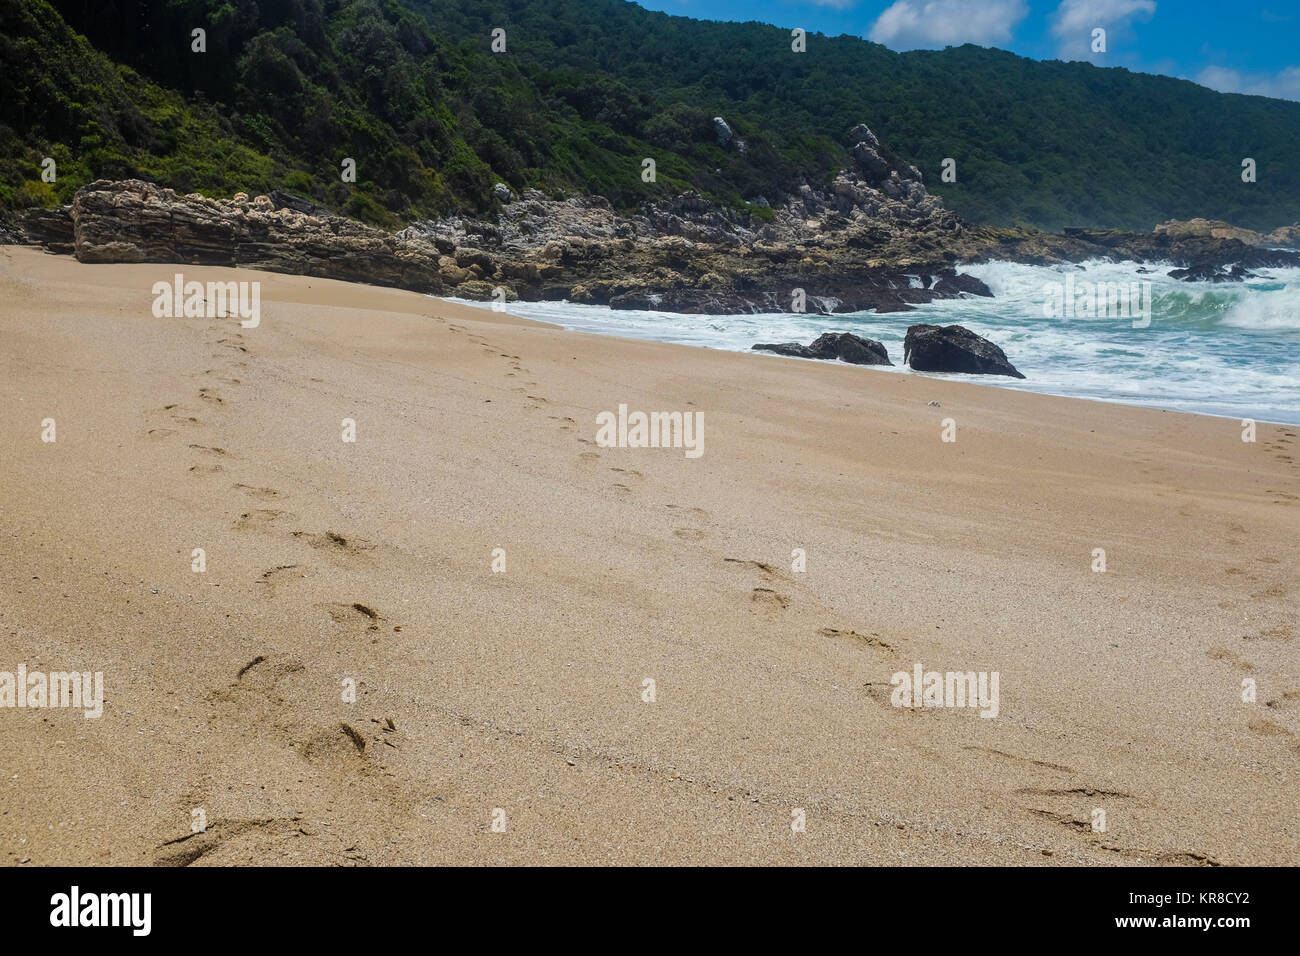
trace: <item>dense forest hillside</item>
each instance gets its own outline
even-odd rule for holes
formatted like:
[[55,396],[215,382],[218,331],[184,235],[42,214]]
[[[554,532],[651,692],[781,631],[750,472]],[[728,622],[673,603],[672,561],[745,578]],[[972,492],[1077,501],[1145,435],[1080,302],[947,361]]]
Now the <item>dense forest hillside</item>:
[[[809,35],[805,54],[792,52],[790,31],[759,24],[710,23],[656,13],[616,0],[0,0],[0,207],[64,201],[87,180],[135,176],[217,195],[285,188],[375,223],[492,207],[496,182],[560,193],[600,193],[624,209],[692,187],[725,206],[761,212],[760,197],[776,202],[804,181],[824,182],[852,160],[850,128],[866,122],[891,152],[921,169],[928,187],[970,220],[998,225],[1105,226],[1145,229],[1164,219],[1204,216],[1262,229],[1300,221],[1300,103],[1216,93],[1188,82],[1078,63],[1038,62],[974,46],[898,54],[858,38]],[[1257,161],[1258,182],[1241,182],[1244,157]],[[57,182],[41,181],[43,158],[57,160]],[[340,162],[356,159],[356,183],[341,181]],[[721,144],[712,117],[723,116],[734,137]],[[956,183],[939,179],[945,157],[956,160]],[[191,30],[205,29],[206,52],[193,52]],[[657,161],[656,182],[641,177],[645,157]],[[505,30],[505,52],[490,49],[495,29]]]

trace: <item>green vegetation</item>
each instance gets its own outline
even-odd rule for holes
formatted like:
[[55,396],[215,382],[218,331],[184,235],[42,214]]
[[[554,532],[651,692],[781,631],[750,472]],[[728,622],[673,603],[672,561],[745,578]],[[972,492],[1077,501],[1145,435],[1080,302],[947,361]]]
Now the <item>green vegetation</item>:
[[[1300,219],[1300,103],[1218,94],[1187,82],[1076,63],[1036,62],[974,46],[900,54],[853,37],[809,36],[807,54],[791,53],[789,31],[758,24],[711,23],[653,13],[619,0],[0,0],[0,207],[66,202],[79,186],[94,179],[134,176],[214,195],[287,189],[364,219],[385,224],[457,210],[482,211],[493,206],[492,185],[535,186],[553,194],[600,193],[624,209],[692,187],[722,204],[765,218],[759,195],[775,202],[804,179],[824,182],[851,161],[849,129],[865,121],[889,150],[921,168],[929,188],[970,220],[1000,225],[1107,226],[1146,229],[1166,218],[1210,217],[1264,230]],[[721,114],[747,146],[744,153],[717,145],[711,122]],[[339,163],[348,156],[357,160],[357,183],[342,183]],[[1241,161],[1248,155],[1258,163],[1258,182],[1241,182]],[[956,159],[958,182],[939,182],[944,157]],[[506,29],[506,53],[490,52],[492,29]],[[193,28],[206,29],[206,53],[190,52]],[[57,183],[40,180],[44,156],[57,162]],[[644,156],[657,162],[657,183],[640,179]]]

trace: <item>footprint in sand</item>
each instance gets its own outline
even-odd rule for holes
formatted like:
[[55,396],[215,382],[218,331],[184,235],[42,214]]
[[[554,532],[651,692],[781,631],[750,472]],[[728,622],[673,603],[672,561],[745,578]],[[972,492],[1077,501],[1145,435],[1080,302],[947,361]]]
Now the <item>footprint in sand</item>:
[[703,509],[696,507],[686,508],[676,504],[667,504],[665,509],[676,511],[680,511],[700,521],[707,522],[711,520],[711,516],[709,512]]
[[1275,722],[1266,718],[1253,718],[1247,722],[1247,728],[1252,732],[1259,735],[1272,737],[1283,736],[1288,737],[1293,736],[1286,728]]
[[613,490],[622,495],[632,494],[632,489],[628,486],[621,483],[616,483],[611,486]]
[[360,556],[376,549],[378,545],[364,539],[346,536],[329,530],[322,533],[313,533],[301,531],[292,532],[293,537],[304,541],[314,548],[336,556]]
[[148,437],[155,439],[160,439],[172,436],[176,434],[176,430],[165,428],[151,428],[147,432]]
[[1080,786],[1066,789],[1060,788],[1035,788],[1029,787],[1016,789],[1014,793],[1018,795],[1067,798],[1078,797],[1094,798],[1098,797],[1117,800],[1137,800],[1134,795],[1121,791],[1115,791],[1084,786]]
[[790,598],[768,588],[757,587],[752,589],[750,600],[767,611],[785,610],[790,605]]
[[1247,672],[1255,670],[1255,665],[1245,660],[1227,648],[1217,647],[1209,650],[1206,655],[1213,660],[1222,661],[1237,670]]
[[994,749],[978,746],[969,745],[963,747],[963,750],[989,755],[1024,766],[1034,767],[1072,774],[1076,772],[1073,768],[1066,766],[1032,758],[1024,757]]
[[[262,859],[272,852],[271,848],[303,833],[297,818],[273,819],[211,819],[202,833],[190,833],[162,843],[155,849],[151,865],[161,867],[188,867],[233,843],[243,844],[237,852],[243,858]],[[262,850],[255,849],[261,843]]]
[[642,480],[644,479],[644,475],[639,471],[632,469],[627,469],[616,467],[612,467],[608,470],[623,474],[631,478]]
[[1288,689],[1276,697],[1269,700],[1264,705],[1272,710],[1289,710],[1300,704],[1300,690],[1292,689]]
[[219,457],[229,457],[229,453],[224,448],[211,446],[205,446],[197,444],[189,444],[189,448]]
[[1289,595],[1290,591],[1287,587],[1273,586],[1252,594],[1252,598],[1258,599],[1267,598],[1283,598]]
[[892,707],[891,697],[893,689],[893,685],[889,682],[866,682],[863,686],[864,691],[872,700],[885,706]]
[[188,414],[188,410],[178,403],[172,403],[149,413],[150,417],[165,417],[172,423],[187,426],[192,426],[201,424],[198,418]]
[[189,467],[188,471],[193,475],[198,476],[218,473],[224,471],[224,467],[219,464],[214,464],[210,465],[194,465]]
[[579,454],[578,459],[579,464],[585,464],[589,465],[600,461],[601,457],[598,453],[592,452],[583,452]]
[[277,522],[292,519],[296,516],[288,512],[272,509],[256,509],[241,514],[232,526],[232,530],[262,530],[270,527]]
[[232,488],[242,491],[249,496],[263,500],[277,500],[286,497],[274,489],[266,487],[255,487],[240,483],[235,483]]
[[256,583],[265,587],[266,597],[274,596],[278,588],[283,585],[306,578],[310,572],[305,565],[292,564],[278,566],[264,571]]
[[367,759],[367,739],[348,722],[340,722],[321,728],[297,745],[299,752],[308,762],[334,770],[352,773],[364,773],[370,769]]
[[701,529],[681,528],[672,530],[673,535],[684,540],[702,540],[708,537],[708,532]]
[[1273,627],[1265,629],[1253,635],[1243,635],[1242,640],[1247,641],[1263,641],[1292,642],[1295,637],[1293,626],[1286,624],[1280,624]]
[[883,640],[878,633],[874,632],[869,635],[865,635],[853,630],[844,630],[835,628],[825,627],[816,631],[820,636],[838,639],[846,639],[862,645],[879,649],[891,653],[895,652],[895,646]]
[[379,622],[385,619],[377,610],[366,604],[359,602],[350,603],[334,603],[321,605],[335,623],[347,625],[364,625],[367,631],[376,631],[380,630]]
[[768,578],[781,577],[781,575],[777,568],[765,562],[746,559],[738,559],[724,556],[723,563],[732,565],[739,568],[750,568],[759,571]]
[[245,663],[237,670],[234,681],[225,687],[215,690],[208,694],[207,700],[230,701],[238,700],[236,691],[250,688],[261,691],[268,697],[273,696],[268,692],[274,689],[276,685],[289,676],[304,671],[306,667],[299,659],[260,654]]
[[1073,831],[1087,833],[1093,831],[1090,817],[1082,819],[1070,815],[1037,808],[1026,808],[1025,812],[1051,821]]

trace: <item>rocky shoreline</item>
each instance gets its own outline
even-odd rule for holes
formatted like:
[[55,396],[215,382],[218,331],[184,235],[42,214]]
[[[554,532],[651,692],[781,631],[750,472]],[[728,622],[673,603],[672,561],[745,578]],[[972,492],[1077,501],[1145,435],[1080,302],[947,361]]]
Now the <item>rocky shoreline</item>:
[[1149,234],[1070,228],[1059,234],[975,226],[962,220],[926,191],[919,172],[883,149],[865,124],[855,128],[855,164],[824,188],[803,183],[775,209],[759,196],[745,214],[718,210],[691,192],[624,216],[601,197],[551,199],[532,189],[517,197],[503,184],[498,187],[499,212],[494,221],[461,217],[414,223],[395,234],[330,213],[307,199],[278,191],[266,196],[219,199],[176,192],[137,180],[95,182],[79,190],[69,207],[24,212],[0,241],[25,241],[90,262],[148,262],[237,266],[377,284],[475,300],[549,300],[686,313],[905,311],[937,299],[992,295],[982,281],[956,271],[957,264],[1001,260],[1037,264],[1075,263],[1098,258],[1168,264],[1176,278],[1210,281],[1248,277],[1253,269],[1300,265],[1300,252],[1268,249],[1270,237],[1230,235],[1216,225],[1166,223]]
[[[997,375],[1025,379],[1024,375],[1010,363],[1002,349],[987,339],[959,325],[942,326],[919,324],[908,327],[905,337],[903,363],[917,371]],[[845,362],[857,365],[894,366],[883,343],[846,332],[826,332],[807,346],[797,343],[762,343],[751,346],[751,350],[769,352],[789,357]]]

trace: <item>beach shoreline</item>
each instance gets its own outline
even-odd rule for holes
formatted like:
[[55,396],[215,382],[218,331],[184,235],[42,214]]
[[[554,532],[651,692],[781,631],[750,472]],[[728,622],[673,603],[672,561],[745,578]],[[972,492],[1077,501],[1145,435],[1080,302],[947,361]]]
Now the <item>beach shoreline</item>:
[[[532,863],[1183,865],[1300,863],[1300,830],[1294,816],[1300,736],[1294,569],[1300,558],[1300,428],[1259,422],[1254,443],[1230,420],[816,363],[753,362],[733,352],[582,333],[399,290],[253,270],[164,264],[91,265],[13,245],[0,250],[4,467],[0,467],[2,615],[10,650],[0,667],[104,673],[104,715],[0,707],[5,863],[154,865]],[[193,281],[259,281],[261,321],[151,315],[151,286],[180,272]],[[891,704],[891,676],[915,669],[1001,674],[998,714]],[[620,409],[703,415],[703,450],[601,446],[596,417]]]

